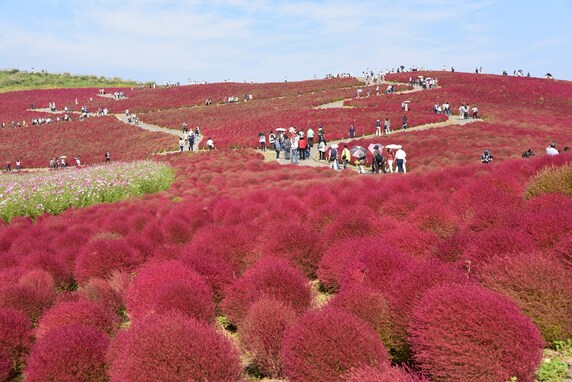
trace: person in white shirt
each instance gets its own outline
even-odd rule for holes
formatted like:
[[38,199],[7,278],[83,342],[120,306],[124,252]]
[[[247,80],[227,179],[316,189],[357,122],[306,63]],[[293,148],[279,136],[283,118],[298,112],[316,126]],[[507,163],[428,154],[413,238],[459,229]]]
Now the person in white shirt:
[[313,147],[314,141],[314,132],[312,128],[310,126],[307,131],[307,137],[308,145],[311,149]]
[[212,139],[212,138],[209,137],[207,141],[207,145],[209,150],[210,151],[214,150],[215,146],[214,148],[214,143]]
[[395,154],[395,158],[397,166],[398,172],[401,173],[406,173],[405,163],[406,161],[406,154],[404,150],[400,147],[396,152]]
[[556,143],[554,142],[552,142],[549,147],[546,148],[546,154],[552,156],[559,155],[559,153],[557,149],[556,148]]

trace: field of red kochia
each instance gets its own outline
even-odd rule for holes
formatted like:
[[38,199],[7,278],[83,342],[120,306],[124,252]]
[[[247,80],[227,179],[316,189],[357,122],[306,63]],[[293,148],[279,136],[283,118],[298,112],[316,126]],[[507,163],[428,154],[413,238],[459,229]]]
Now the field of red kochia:
[[[0,222],[0,382],[22,374],[29,381],[127,381],[186,380],[242,381],[260,377],[292,381],[509,381],[534,381],[545,348],[572,336],[572,219],[572,197],[554,191],[525,198],[526,187],[542,169],[571,167],[572,156],[565,152],[550,158],[541,151],[553,139],[562,147],[570,138],[562,97],[570,97],[571,84],[541,80],[434,72],[442,88],[414,93],[373,96],[345,102],[350,109],[314,109],[316,82],[302,86],[299,96],[291,85],[260,87],[267,98],[246,103],[179,109],[141,114],[146,121],[177,129],[183,121],[200,121],[204,134],[211,134],[220,147],[252,147],[257,133],[275,127],[315,127],[321,122],[332,138],[345,135],[350,122],[373,134],[375,119],[389,117],[398,126],[403,98],[411,99],[410,122],[422,124],[444,120],[430,108],[437,101],[478,103],[486,122],[355,140],[352,144],[400,143],[408,153],[408,174],[371,176],[344,171],[269,163],[253,150],[220,150],[155,157],[175,167],[177,177],[169,190],[144,197],[67,211],[58,216],[42,215],[34,221],[18,217],[9,224]],[[104,144],[126,159],[145,157],[152,151],[172,147],[172,138],[143,132],[110,116],[69,123],[0,132],[16,153],[25,145],[37,145],[39,153],[81,148],[97,162]],[[351,98],[350,82],[326,88],[320,101]],[[495,153],[493,165],[482,165],[478,157],[485,146]],[[530,146],[538,153],[536,158],[522,159],[519,154]],[[503,104],[497,87],[510,95]],[[408,73],[390,79],[407,82]]]

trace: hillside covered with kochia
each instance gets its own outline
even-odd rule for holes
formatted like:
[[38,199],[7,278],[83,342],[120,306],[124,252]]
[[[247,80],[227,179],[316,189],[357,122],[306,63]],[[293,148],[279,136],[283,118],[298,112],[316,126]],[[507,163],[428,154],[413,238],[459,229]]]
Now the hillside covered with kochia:
[[[184,122],[217,141],[217,150],[152,156],[157,146],[174,138],[160,133],[128,145],[139,127],[111,121],[111,116],[48,125],[3,128],[0,156],[30,155],[28,161],[42,161],[20,143],[29,131],[64,131],[75,144],[73,148],[94,163],[103,161],[101,146],[91,151],[90,144],[118,145],[112,160],[152,158],[175,168],[175,180],[169,189],[143,197],[73,209],[58,214],[0,222],[0,381],[23,375],[25,380],[92,381],[218,380],[239,381],[269,378],[282,381],[510,381],[534,381],[546,348],[556,348],[572,337],[572,200],[566,184],[572,157],[568,152],[546,157],[543,149],[555,140],[559,149],[572,143],[569,121],[572,83],[561,81],[441,72],[422,73],[438,80],[437,89],[355,98],[357,88],[367,88],[353,79],[267,84],[216,84],[160,89],[126,89],[127,100],[114,100],[83,92],[78,105],[90,102],[113,113],[134,112],[143,121],[178,130]],[[360,175],[353,169],[336,172],[324,166],[281,165],[254,151],[258,133],[278,127],[316,128],[322,123],[329,140],[346,137],[349,124],[355,123],[358,134],[350,146],[382,141],[401,144],[407,152],[407,174]],[[32,99],[37,103],[75,104],[73,90],[21,92],[26,101],[18,101],[17,92],[0,105],[0,121],[13,110],[23,119],[37,115],[27,109]],[[443,121],[446,117],[433,113],[433,104],[448,101],[455,113],[460,104],[477,105],[483,120],[465,126],[451,125],[415,130],[415,126]],[[394,118],[397,127],[403,113],[410,113],[411,131],[374,139],[375,119]],[[485,147],[494,152],[494,161],[486,166],[478,160]],[[318,105],[343,100],[346,108],[314,109]],[[407,83],[410,73],[387,76],[386,80]],[[54,144],[38,139],[37,149],[47,153]],[[225,103],[222,97],[238,95],[241,102]],[[531,147],[537,157],[521,158],[521,153]],[[410,100],[410,111],[400,109],[405,100]],[[204,106],[205,98],[213,98],[213,105]],[[243,101],[244,94],[253,94],[252,100]]]

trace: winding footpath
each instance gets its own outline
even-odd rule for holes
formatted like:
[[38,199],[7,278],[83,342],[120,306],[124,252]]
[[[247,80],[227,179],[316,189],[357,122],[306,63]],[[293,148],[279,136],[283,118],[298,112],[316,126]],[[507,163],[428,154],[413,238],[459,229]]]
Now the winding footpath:
[[[153,132],[158,132],[170,134],[176,136],[180,138],[182,132],[177,130],[167,128],[145,123],[140,121],[136,124],[128,121],[128,117],[124,114],[115,114],[115,116],[118,120],[127,124],[147,130]],[[198,150],[199,145],[203,138],[203,134],[200,134],[198,140],[195,141],[196,150]],[[180,150],[175,150],[173,151],[165,151],[155,155],[163,155],[180,152]]]
[[[458,116],[450,115],[447,121],[445,121],[436,123],[426,124],[408,128],[407,130],[398,130],[392,131],[390,135],[377,136],[374,134],[361,136],[353,139],[354,140],[347,139],[330,141],[327,146],[329,147],[333,144],[347,143],[369,138],[382,138],[386,139],[390,136],[392,137],[396,135],[417,131],[453,126],[463,126],[469,124],[484,121],[481,119],[464,119]],[[289,165],[289,164],[314,167],[326,166],[330,167],[330,163],[326,161],[320,161],[316,144],[310,151],[310,159],[303,160],[299,160],[297,164],[293,164],[290,160],[285,160],[283,153],[281,153],[282,157],[278,161],[275,157],[275,151],[268,150],[264,153],[266,161],[276,161],[283,165]],[[358,171],[357,167],[353,166],[349,168],[355,168],[355,171]]]

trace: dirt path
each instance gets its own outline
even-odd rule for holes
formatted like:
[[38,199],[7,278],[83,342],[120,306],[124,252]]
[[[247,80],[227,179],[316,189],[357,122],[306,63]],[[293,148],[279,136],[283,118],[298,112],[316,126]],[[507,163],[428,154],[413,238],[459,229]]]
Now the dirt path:
[[[149,131],[156,132],[160,132],[170,134],[176,136],[177,142],[183,133],[180,131],[162,127],[155,125],[144,123],[146,122],[139,121],[137,125],[128,121],[128,117],[124,114],[115,114],[115,117],[119,120],[123,122]],[[203,134],[200,134],[198,140],[195,140],[195,150],[198,150],[199,145],[203,138]],[[156,155],[163,155],[180,152],[180,150],[175,150],[173,151],[166,151],[155,154]]]

